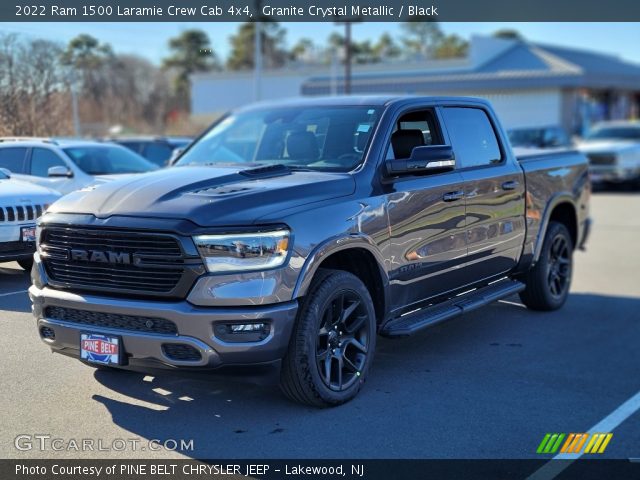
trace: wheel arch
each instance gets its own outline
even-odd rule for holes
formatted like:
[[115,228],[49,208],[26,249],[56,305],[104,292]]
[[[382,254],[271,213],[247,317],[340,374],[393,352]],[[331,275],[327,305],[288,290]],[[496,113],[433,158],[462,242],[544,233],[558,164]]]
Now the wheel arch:
[[567,194],[558,194],[551,199],[545,212],[544,218],[537,236],[536,241],[533,259],[534,265],[538,260],[541,253],[543,244],[550,222],[556,221],[565,225],[570,233],[574,249],[578,247],[578,219],[576,205],[573,197]]
[[365,285],[369,291],[373,301],[378,325],[386,319],[389,304],[388,293],[388,278],[384,265],[384,261],[376,245],[369,237],[362,235],[349,235],[331,239],[316,247],[306,260],[295,287],[292,298],[299,298],[306,295],[313,280],[320,268],[340,270],[347,271],[357,276]]

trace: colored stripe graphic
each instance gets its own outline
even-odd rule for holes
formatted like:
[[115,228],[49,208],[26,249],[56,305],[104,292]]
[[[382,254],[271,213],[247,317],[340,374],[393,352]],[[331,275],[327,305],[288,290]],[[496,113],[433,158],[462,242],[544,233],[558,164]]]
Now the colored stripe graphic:
[[537,453],[555,453],[558,449],[561,443],[565,436],[565,433],[547,433],[540,444],[537,450]]
[[596,454],[594,453],[602,454],[605,450],[612,437],[613,433],[594,433],[590,441],[585,450],[585,453],[589,453]]
[[581,450],[589,435],[585,433],[572,433],[568,436],[567,440],[561,449],[559,453],[577,453]]
[[567,453],[569,447],[573,441],[575,437],[576,433],[572,433],[568,436],[567,440],[563,446],[560,453]]

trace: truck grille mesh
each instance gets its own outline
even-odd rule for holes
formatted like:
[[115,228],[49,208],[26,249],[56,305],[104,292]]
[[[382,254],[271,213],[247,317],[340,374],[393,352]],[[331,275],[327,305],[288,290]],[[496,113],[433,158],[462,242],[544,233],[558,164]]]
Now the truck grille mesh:
[[150,293],[154,294],[169,293],[176,287],[182,278],[185,269],[183,255],[178,241],[170,235],[140,233],[95,229],[96,230],[64,227],[45,227],[42,232],[40,249],[45,267],[51,280],[58,284],[90,290],[132,293]]
[[0,206],[0,222],[16,222],[31,221],[35,220],[42,215],[43,212],[48,208],[48,204],[40,205],[3,206]]
[[163,318],[125,315],[81,310],[61,307],[50,306],[45,309],[45,317],[49,319],[62,321],[94,327],[100,327],[150,333],[169,335],[177,335],[178,332],[175,324],[169,320]]

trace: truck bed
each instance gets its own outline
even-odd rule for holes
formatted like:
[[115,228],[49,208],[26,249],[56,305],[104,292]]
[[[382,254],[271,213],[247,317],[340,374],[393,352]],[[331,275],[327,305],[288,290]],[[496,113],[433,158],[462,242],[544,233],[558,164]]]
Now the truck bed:
[[526,191],[526,209],[527,231],[521,264],[528,264],[534,257],[538,243],[542,240],[548,218],[547,211],[565,201],[573,203],[576,210],[577,224],[574,232],[576,247],[581,247],[581,242],[588,227],[588,202],[591,190],[588,173],[588,160],[584,155],[576,150],[558,149],[541,150],[537,149],[514,149],[514,153],[525,173]]

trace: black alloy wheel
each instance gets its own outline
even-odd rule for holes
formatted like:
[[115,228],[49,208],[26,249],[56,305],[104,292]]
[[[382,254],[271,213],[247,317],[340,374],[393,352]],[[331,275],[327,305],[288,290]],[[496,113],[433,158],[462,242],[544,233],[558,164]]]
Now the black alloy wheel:
[[355,291],[337,291],[327,304],[322,314],[322,319],[318,334],[316,350],[316,361],[319,372],[325,384],[331,389],[337,391],[342,391],[349,388],[357,382],[367,358],[370,333],[368,326],[368,313],[361,298]]
[[549,250],[548,273],[547,278],[550,292],[554,297],[559,298],[564,295],[569,286],[571,274],[571,259],[570,248],[566,238],[562,234],[558,234],[553,239]]
[[375,308],[369,291],[361,279],[349,272],[337,270],[319,269],[309,290],[301,301],[287,352],[282,362],[280,386],[285,395],[296,402],[317,407],[328,407],[343,404],[356,396],[364,384],[369,372],[375,350],[377,328]]

